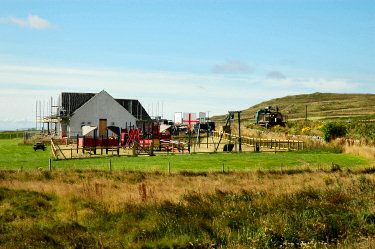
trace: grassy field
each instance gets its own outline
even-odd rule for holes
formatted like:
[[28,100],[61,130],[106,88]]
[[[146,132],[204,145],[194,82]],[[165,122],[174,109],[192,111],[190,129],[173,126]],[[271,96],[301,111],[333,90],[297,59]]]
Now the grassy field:
[[[258,109],[268,106],[278,106],[283,114],[288,116],[291,119],[301,119],[305,118],[305,106],[308,105],[308,117],[313,120],[320,119],[330,120],[333,119],[375,119],[375,94],[346,94],[324,93],[316,93],[312,94],[307,94],[288,96],[263,102],[242,111],[242,119],[249,119],[253,120]],[[213,117],[213,119],[224,119],[223,115],[217,117]]]
[[[375,182],[373,160],[348,154],[313,151],[272,153],[214,154],[202,154],[144,157],[112,157],[112,171],[108,170],[109,158],[103,158],[53,161],[53,171],[48,171],[49,150],[34,152],[31,145],[20,145],[21,139],[0,140],[0,248],[373,248],[375,244]],[[166,173],[169,161],[172,167],[171,174]],[[223,162],[226,171],[221,173]]]
[[[293,167],[308,166],[312,168],[330,167],[332,162],[343,168],[354,168],[360,166],[369,166],[374,162],[359,156],[324,152],[283,152],[278,154],[268,153],[261,153],[225,154],[221,153],[213,154],[199,154],[149,157],[150,156],[128,157],[111,157],[112,169],[117,170],[143,170],[148,171],[153,170],[166,171],[169,162],[170,163],[172,172],[183,170],[196,171],[221,171],[223,162],[226,169],[235,170],[279,169],[282,162],[283,168]],[[18,170],[22,168],[24,170],[35,170],[40,167],[47,169],[50,156],[49,148],[45,151],[39,150],[35,153],[31,145],[19,145],[20,140],[14,139],[12,140],[0,140],[0,170]],[[65,160],[53,161],[53,169],[109,169],[109,158],[96,158],[94,159]]]
[[84,170],[37,171],[0,171],[0,248],[374,248],[375,244],[375,180],[373,174],[375,168],[336,172],[305,169],[291,170],[283,173],[279,170],[267,171],[224,173],[174,173],[170,175],[157,172],[144,172]]

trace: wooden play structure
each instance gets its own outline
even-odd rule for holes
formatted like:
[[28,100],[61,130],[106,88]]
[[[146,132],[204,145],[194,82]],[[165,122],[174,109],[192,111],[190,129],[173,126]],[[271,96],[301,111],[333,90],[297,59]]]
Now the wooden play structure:
[[77,135],[75,139],[62,138],[60,139],[51,139],[51,148],[52,154],[55,159],[70,159],[90,157],[115,156],[155,155],[155,153],[161,154],[178,153],[185,153],[189,151],[185,149],[186,145],[184,141],[171,139],[171,126],[162,124],[158,122],[152,122],[147,124],[143,123],[140,128],[133,125],[126,125],[124,130],[113,126],[106,127],[106,135],[97,136],[97,127],[82,127],[83,132],[82,136]]

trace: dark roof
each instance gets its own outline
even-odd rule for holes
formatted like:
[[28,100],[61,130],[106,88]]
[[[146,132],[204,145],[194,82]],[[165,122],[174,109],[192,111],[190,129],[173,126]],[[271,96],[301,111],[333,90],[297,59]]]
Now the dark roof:
[[93,93],[86,93],[68,92],[62,92],[61,96],[62,104],[62,109],[63,107],[66,112],[68,116],[72,114],[85,103],[89,100],[94,96],[97,94]]
[[[62,107],[66,112],[67,115],[71,115],[79,108],[94,96],[97,94],[95,93],[84,93],[66,92],[62,92],[61,96],[62,102]],[[150,120],[151,118],[138,100],[128,99],[114,99],[138,120]]]
[[146,111],[143,107],[141,103],[137,100],[127,99],[114,99],[133,115],[136,119],[141,120],[147,120],[151,119],[147,112]]

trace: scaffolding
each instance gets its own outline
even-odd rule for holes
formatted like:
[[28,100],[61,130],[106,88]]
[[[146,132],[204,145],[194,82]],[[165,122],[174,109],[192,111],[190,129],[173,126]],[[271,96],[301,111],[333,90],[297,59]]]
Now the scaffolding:
[[42,134],[46,135],[50,135],[54,136],[59,135],[61,129],[60,128],[61,119],[63,118],[61,114],[61,100],[60,95],[56,100],[52,96],[46,101],[36,100],[35,113],[35,129],[40,130]]

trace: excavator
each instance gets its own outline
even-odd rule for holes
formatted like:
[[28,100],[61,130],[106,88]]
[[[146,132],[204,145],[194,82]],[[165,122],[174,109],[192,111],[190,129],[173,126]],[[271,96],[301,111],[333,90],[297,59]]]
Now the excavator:
[[282,115],[281,111],[280,113],[278,107],[268,106],[263,109],[259,109],[256,114],[255,117],[255,124],[266,128],[270,128],[274,126],[279,125],[284,127],[287,121],[287,117]]

